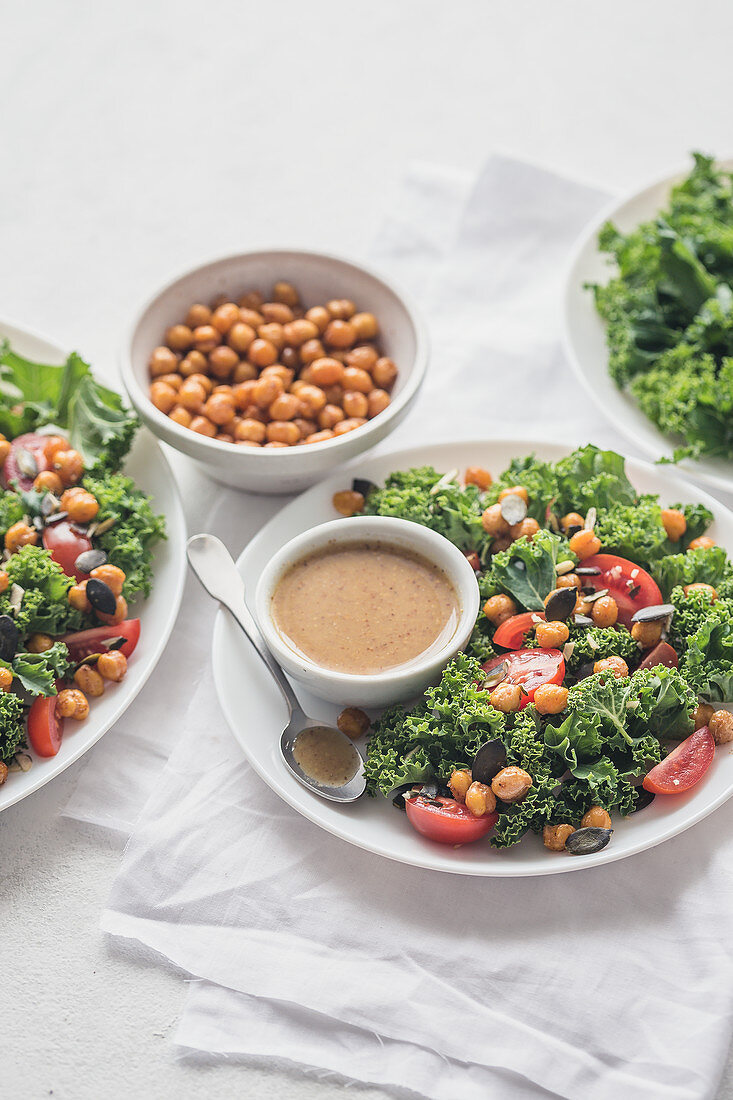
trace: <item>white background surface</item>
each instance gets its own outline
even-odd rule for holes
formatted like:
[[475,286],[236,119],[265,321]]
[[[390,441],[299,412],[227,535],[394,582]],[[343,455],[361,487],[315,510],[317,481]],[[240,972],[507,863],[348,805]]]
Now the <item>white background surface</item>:
[[[410,160],[417,158],[477,170],[489,149],[498,147],[614,190],[632,187],[678,163],[691,147],[730,154],[732,9],[725,3],[635,2],[453,0],[279,3],[43,2],[23,6],[0,0],[3,78],[0,87],[0,314],[78,350],[110,372],[125,328],[137,302],[170,275],[209,256],[269,244],[321,247],[363,254]],[[96,925],[118,862],[116,839],[57,817],[77,778],[78,764],[57,782],[0,818],[0,1017],[4,1021],[3,1094],[12,1097],[118,1097],[243,1096],[336,1097],[340,1087],[275,1070],[178,1062],[170,1039],[182,1002],[181,979],[103,940]],[[201,493],[204,484],[188,477],[185,492]],[[733,1096],[730,1069],[720,1096]]]

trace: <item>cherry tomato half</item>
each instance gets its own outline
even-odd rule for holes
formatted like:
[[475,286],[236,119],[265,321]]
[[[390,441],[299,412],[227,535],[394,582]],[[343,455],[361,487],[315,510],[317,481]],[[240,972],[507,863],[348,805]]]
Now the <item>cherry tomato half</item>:
[[418,797],[404,800],[408,819],[417,832],[431,840],[446,844],[456,845],[473,842],[486,836],[498,819],[498,813],[488,814],[482,817],[475,817],[465,806],[450,798],[440,797],[430,800],[418,795]]
[[67,635],[61,639],[68,647],[71,660],[76,663],[93,654],[105,651],[106,647],[104,643],[110,639],[121,637],[126,639],[125,643],[120,647],[120,651],[129,659],[136,647],[140,634],[140,619],[128,619],[116,624],[96,627],[83,631]]
[[596,567],[601,570],[600,574],[581,576],[582,587],[607,588],[617,604],[619,610],[618,621],[629,629],[632,624],[632,617],[640,608],[663,603],[661,591],[650,574],[631,561],[615,555],[605,554],[598,554],[581,561],[581,568]]
[[679,664],[679,658],[677,653],[672,646],[665,642],[659,642],[647,655],[641,662],[639,667],[643,669],[649,669],[661,665],[671,668],[677,668]]
[[688,790],[699,781],[712,763],[715,752],[715,742],[707,726],[704,726],[685,739],[663,760],[649,771],[643,781],[643,787],[648,791],[658,794],[679,794]]
[[52,557],[62,568],[67,575],[75,577],[78,582],[88,579],[88,575],[75,570],[75,563],[78,555],[92,548],[92,543],[88,536],[79,533],[70,522],[63,520],[45,528],[43,535],[43,546],[50,551]]
[[45,452],[46,438],[36,433],[26,433],[13,440],[11,444],[11,449],[5,461],[3,469],[3,480],[6,488],[11,488],[11,482],[17,482],[20,489],[29,490],[33,487],[34,477],[22,473],[18,458],[18,451],[25,450],[31,454],[35,460],[38,473],[49,469],[49,463]]
[[523,690],[520,710],[532,702],[537,688],[544,684],[562,684],[565,673],[565,663],[561,652],[555,649],[536,648],[532,649],[521,649],[496,657],[481,666],[488,673],[506,660],[508,667],[503,683],[520,684]]
[[525,636],[536,626],[537,622],[546,620],[544,612],[534,611],[517,614],[508,619],[498,627],[493,637],[493,643],[508,649],[520,649],[523,645]]
[[58,753],[63,736],[64,720],[56,715],[56,696],[36,698],[30,709],[27,722],[28,736],[31,746],[38,756],[51,757]]

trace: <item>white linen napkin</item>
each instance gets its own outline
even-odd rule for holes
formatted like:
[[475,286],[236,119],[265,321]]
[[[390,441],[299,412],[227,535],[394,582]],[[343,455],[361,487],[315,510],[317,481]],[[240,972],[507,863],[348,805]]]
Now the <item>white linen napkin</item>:
[[[730,841],[733,807],[727,807],[670,844],[610,866],[546,879],[478,880],[403,867],[347,846],[301,818],[266,788],[248,766],[221,717],[208,668],[212,608],[190,584],[183,615],[160,669],[138,702],[92,755],[67,813],[128,830],[136,815],[132,788],[151,794],[128,845],[102,924],[112,934],[137,938],[195,976],[177,1038],[182,1046],[198,1051],[272,1060],[431,1097],[630,1097],[701,1098],[713,1096],[730,1038],[732,1001]],[[427,438],[532,435],[626,447],[590,406],[563,360],[557,341],[560,286],[569,243],[602,199],[601,194],[526,165],[494,156],[474,185],[458,174],[423,167],[414,171],[374,250],[376,261],[414,290],[428,313],[435,348],[431,368],[416,409],[386,446],[406,445]],[[217,490],[214,508],[202,524],[226,539],[235,553],[282,502]],[[161,712],[148,709],[165,696],[164,730]],[[160,762],[175,739],[172,755],[161,773]],[[182,659],[191,676],[179,676]]]

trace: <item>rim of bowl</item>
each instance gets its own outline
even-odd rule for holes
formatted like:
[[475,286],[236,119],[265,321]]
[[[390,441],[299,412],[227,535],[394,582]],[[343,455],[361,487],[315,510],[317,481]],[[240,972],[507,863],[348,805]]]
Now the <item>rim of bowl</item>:
[[305,249],[275,248],[225,254],[190,268],[168,281],[138,307],[128,328],[126,342],[120,357],[121,377],[134,407],[143,406],[153,421],[183,441],[190,441],[193,433],[201,445],[223,453],[246,455],[258,461],[280,454],[288,455],[292,452],[303,453],[303,446],[271,449],[243,447],[196,434],[181,426],[157,409],[139,384],[134,371],[131,351],[135,335],[145,315],[163,295],[189,276],[237,259],[288,256],[312,257],[346,266],[382,284],[402,306],[415,335],[415,353],[411,372],[405,387],[383,412],[359,428],[340,437],[307,445],[307,452],[321,453],[327,449],[337,451],[339,446],[359,433],[363,439],[373,425],[385,425],[412,401],[424,380],[429,358],[429,338],[426,324],[419,309],[410,294],[374,269],[339,254]]
[[[351,683],[363,686],[376,681],[392,683],[445,663],[448,654],[462,648],[454,642],[465,631],[468,621],[473,630],[480,603],[480,596],[475,573],[464,554],[441,534],[414,522],[393,517],[375,516],[360,516],[349,519],[348,523],[337,519],[320,524],[296,536],[283,545],[268,563],[257,582],[254,601],[256,619],[268,646],[282,664],[281,655],[289,662],[298,662],[306,673],[322,678],[335,685]],[[438,567],[448,576],[461,606],[458,621],[452,635],[441,648],[427,655],[421,655],[404,665],[377,673],[351,673],[328,669],[312,661],[285,643],[275,625],[269,607],[276,583],[288,567],[309,554],[316,553],[331,541],[340,541],[337,533],[358,530],[365,526],[385,528],[384,535],[363,536],[379,539],[386,544],[399,545],[388,536],[390,531],[406,534],[414,545],[414,551]],[[449,566],[443,566],[429,550],[439,546],[447,555]],[[303,544],[310,542],[316,533],[319,537],[319,544],[297,552]]]

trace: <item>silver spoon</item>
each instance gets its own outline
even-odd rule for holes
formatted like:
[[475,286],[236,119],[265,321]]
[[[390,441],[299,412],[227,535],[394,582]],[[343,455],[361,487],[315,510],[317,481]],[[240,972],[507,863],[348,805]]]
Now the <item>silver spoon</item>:
[[[229,552],[218,538],[209,534],[196,534],[187,541],[187,553],[190,566],[206,591],[229,611],[268,669],[280,690],[288,708],[289,720],[280,737],[280,751],[285,764],[301,784],[321,796],[332,801],[344,803],[356,801],[365,791],[364,761],[351,740],[339,730],[307,716],[302,709],[283,671],[270,652],[246,604],[243,581]],[[294,749],[299,735],[305,730],[315,728],[327,730],[348,745],[359,763],[353,776],[342,786],[325,786],[303,771],[294,756]]]

